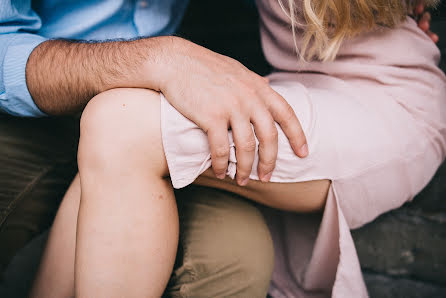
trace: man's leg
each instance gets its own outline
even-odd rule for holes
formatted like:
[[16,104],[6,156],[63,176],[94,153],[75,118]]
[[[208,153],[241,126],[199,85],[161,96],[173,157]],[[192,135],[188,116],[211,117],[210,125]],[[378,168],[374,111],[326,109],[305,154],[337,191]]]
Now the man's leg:
[[61,199],[76,171],[77,126],[78,121],[74,119],[60,118],[30,119],[18,118],[0,114],[0,275],[11,259],[27,242],[50,226]]
[[263,217],[254,203],[236,195],[224,191],[197,186],[190,186],[184,189],[176,191],[180,220],[180,240],[175,269],[165,293],[165,297],[265,297],[268,289],[273,267],[274,252],[271,237]]

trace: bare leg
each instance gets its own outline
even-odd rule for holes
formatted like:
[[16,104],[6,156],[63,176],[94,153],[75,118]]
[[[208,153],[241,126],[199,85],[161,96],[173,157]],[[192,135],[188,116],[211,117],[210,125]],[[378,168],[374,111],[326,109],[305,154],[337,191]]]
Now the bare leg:
[[[118,89],[101,94],[90,103],[83,115],[79,156],[79,164],[82,184],[82,197],[79,215],[76,255],[76,296],[112,297],[117,296],[159,296],[164,289],[173,265],[178,234],[178,227],[175,203],[170,184],[166,179],[168,172],[161,141],[159,110],[159,95],[153,91],[136,89]],[[252,181],[245,187],[239,187],[229,178],[222,181],[215,179],[211,171],[206,171],[195,183],[230,191],[275,208],[300,212],[322,210],[330,182],[326,180],[283,184]]]
[[178,218],[175,200],[169,180],[162,177],[161,169],[166,167],[164,158],[159,156],[153,157],[153,152],[162,151],[159,127],[159,94],[152,91],[140,89],[129,90],[124,89],[109,91],[101,94],[92,100],[85,110],[81,122],[81,132],[78,159],[82,193],[78,219],[75,267],[75,289],[76,297],[161,297],[172,271],[176,253],[178,237]]
[[45,251],[30,296],[35,298],[58,297],[63,298],[74,297],[74,263],[75,247],[76,227],[80,197],[80,183],[79,176],[76,176],[65,195],[57,214],[51,230]]
[[330,184],[330,180],[319,180],[291,183],[264,183],[257,180],[250,180],[246,186],[242,187],[238,186],[235,180],[227,177],[223,180],[216,179],[211,169],[210,168],[194,181],[194,184],[221,189],[237,194],[267,206],[277,209],[298,212],[312,212],[321,211],[324,207]]

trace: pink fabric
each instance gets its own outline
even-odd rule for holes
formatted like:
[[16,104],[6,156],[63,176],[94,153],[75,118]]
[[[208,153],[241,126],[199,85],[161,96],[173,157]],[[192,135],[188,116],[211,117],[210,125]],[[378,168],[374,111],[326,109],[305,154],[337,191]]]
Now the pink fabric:
[[[265,55],[276,71],[270,76],[271,86],[289,102],[298,116],[308,139],[310,155],[302,160],[294,155],[285,136],[279,127],[279,156],[271,181],[285,183],[329,178],[332,182],[323,215],[301,215],[264,208],[264,213],[271,231],[276,251],[276,261],[270,291],[272,297],[368,297],[350,230],[362,226],[384,212],[398,207],[415,196],[430,180],[446,155],[446,78],[438,68],[439,51],[410,18],[397,29],[366,33],[343,44],[336,61],[325,63],[316,62],[306,63],[298,62],[294,50],[289,23],[276,0],[259,0],[262,39]],[[178,112],[162,97],[161,114],[163,142],[173,186],[178,189],[191,183],[212,164],[206,134]],[[236,169],[235,151],[231,132],[229,132],[231,151],[228,175],[234,178]],[[250,178],[258,179],[256,171],[257,157]]]

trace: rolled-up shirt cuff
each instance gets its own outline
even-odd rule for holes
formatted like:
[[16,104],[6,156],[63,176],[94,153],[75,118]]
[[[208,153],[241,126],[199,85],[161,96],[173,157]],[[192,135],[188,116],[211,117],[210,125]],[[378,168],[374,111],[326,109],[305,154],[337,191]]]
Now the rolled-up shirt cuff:
[[3,69],[4,93],[0,95],[0,106],[7,113],[18,116],[31,117],[38,117],[47,116],[35,104],[29,92],[26,82],[26,65],[31,52],[41,43],[48,39],[37,35],[22,33],[21,34],[17,34],[9,44],[4,57]]

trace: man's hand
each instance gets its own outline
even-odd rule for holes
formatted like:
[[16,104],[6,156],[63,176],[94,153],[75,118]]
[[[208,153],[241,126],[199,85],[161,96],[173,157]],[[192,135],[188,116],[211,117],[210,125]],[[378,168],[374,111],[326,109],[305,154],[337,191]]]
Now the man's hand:
[[435,43],[437,43],[439,39],[438,35],[430,31],[430,26],[431,16],[429,12],[425,10],[424,0],[417,0],[413,13],[416,21],[417,21],[419,28],[423,30],[432,40]]
[[211,151],[212,167],[217,177],[223,179],[227,170],[229,154],[228,128],[232,129],[236,149],[237,165],[237,182],[241,185],[246,185],[253,165],[256,146],[252,124],[259,142],[259,159],[258,170],[259,178],[263,181],[269,181],[276,162],[278,147],[278,133],[274,122],[278,122],[287,137],[294,151],[299,157],[304,157],[309,153],[305,137],[297,117],[289,104],[269,86],[268,80],[254,73],[235,60],[211,51],[180,38],[173,38],[170,47],[166,48],[166,60],[162,62],[163,72],[160,76],[164,77],[160,89],[172,105],[185,116],[194,122],[207,133]]
[[26,74],[28,89],[38,107],[44,112],[54,115],[78,113],[92,97],[106,90],[119,87],[152,89],[163,93],[168,101],[181,113],[194,122],[208,134],[212,158],[212,166],[217,177],[224,178],[229,156],[228,129],[232,129],[236,149],[237,165],[237,182],[241,185],[246,185],[255,156],[255,139],[251,124],[259,141],[259,155],[258,174],[261,181],[269,181],[276,162],[278,147],[278,133],[274,122],[279,124],[290,142],[293,151],[300,157],[304,157],[309,153],[305,137],[297,117],[288,103],[270,87],[267,80],[249,70],[237,61],[209,50],[177,37],[159,37],[128,41],[115,41],[99,43],[86,43],[57,40],[46,41],[33,50],[28,60]]

